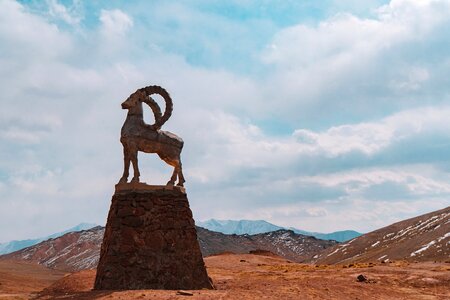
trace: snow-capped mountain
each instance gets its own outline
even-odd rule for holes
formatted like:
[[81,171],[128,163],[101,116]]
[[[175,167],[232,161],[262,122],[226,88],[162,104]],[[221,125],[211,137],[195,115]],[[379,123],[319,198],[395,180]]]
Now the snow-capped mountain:
[[248,235],[263,233],[279,230],[284,228],[270,223],[266,221],[262,220],[221,220],[212,219],[202,222],[196,222],[197,226],[205,228],[212,231],[219,232],[226,234],[235,234],[239,235],[246,234],[250,234]]
[[340,231],[329,233],[307,232],[309,231],[300,230],[292,227],[288,228],[281,227],[263,220],[221,220],[212,219],[202,222],[195,221],[197,225],[212,231],[220,232],[226,234],[255,234],[271,232],[282,229],[286,229],[294,231],[295,233],[309,236],[313,236],[319,239],[328,240],[334,240],[340,242],[344,242],[361,235],[361,233],[350,230]]
[[15,240],[5,243],[0,244],[0,255],[5,254],[11,253],[37,244],[41,242],[52,238],[56,238],[70,232],[73,232],[90,229],[98,225],[95,224],[87,223],[82,223],[61,232],[55,233],[48,236],[34,239],[20,240]]
[[313,236],[319,239],[328,240],[334,240],[340,242],[344,242],[352,239],[361,235],[359,232],[351,230],[338,231],[330,233],[326,233],[310,232],[293,228],[288,228],[299,234],[308,235]]

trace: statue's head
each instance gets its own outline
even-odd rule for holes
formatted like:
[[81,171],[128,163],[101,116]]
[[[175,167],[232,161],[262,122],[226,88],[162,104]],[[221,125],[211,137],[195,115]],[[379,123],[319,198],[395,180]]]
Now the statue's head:
[[121,105],[122,107],[122,109],[130,109],[134,107],[140,102],[142,102],[143,99],[145,99],[146,95],[144,91],[139,90],[129,96]]

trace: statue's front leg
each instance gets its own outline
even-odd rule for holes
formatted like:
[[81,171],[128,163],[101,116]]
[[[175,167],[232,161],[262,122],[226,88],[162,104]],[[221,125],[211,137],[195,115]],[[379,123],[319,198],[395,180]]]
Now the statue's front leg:
[[124,169],[123,174],[120,180],[119,181],[120,184],[127,183],[128,178],[129,174],[130,160],[129,153],[126,148],[125,146],[124,149]]
[[134,175],[131,181],[132,182],[139,182],[140,173],[139,170],[138,164],[137,151],[135,151],[131,157],[131,161],[133,165],[134,173]]

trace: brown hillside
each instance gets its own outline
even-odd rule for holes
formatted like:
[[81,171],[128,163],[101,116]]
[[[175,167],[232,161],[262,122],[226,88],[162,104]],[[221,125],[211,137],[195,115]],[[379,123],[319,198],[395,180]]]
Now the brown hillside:
[[421,261],[446,261],[450,260],[450,207],[402,221],[363,235],[344,243],[330,248],[326,250],[312,259],[312,263],[329,264],[346,264],[356,262],[386,262],[394,260]]

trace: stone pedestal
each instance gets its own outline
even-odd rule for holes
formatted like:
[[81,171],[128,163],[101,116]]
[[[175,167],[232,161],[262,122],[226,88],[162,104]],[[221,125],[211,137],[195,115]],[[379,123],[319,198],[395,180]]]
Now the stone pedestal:
[[116,185],[116,192],[113,197],[109,213],[98,266],[94,289],[99,290],[154,289],[213,289],[212,281],[208,278],[197,239],[197,234],[186,194],[182,188],[175,187],[170,189],[164,186],[143,186],[128,184]]

